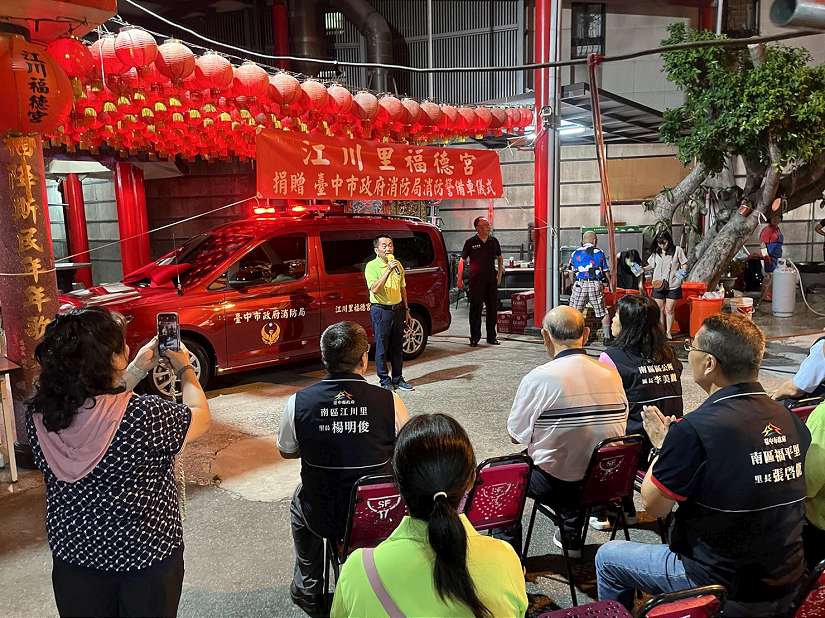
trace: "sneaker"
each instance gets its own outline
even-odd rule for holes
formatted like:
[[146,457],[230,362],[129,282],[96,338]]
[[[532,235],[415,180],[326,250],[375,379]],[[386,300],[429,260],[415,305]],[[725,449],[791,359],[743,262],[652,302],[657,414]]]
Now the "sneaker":
[[414,387],[409,383],[402,377],[398,381],[393,383],[394,388],[399,390],[406,391],[415,391]]
[[[581,558],[581,548],[578,544],[578,542],[573,543],[568,543],[567,552],[568,557],[573,559],[577,559]],[[560,538],[560,533],[558,529],[554,533],[552,541],[555,546],[563,550],[562,545]]]
[[[603,519],[592,515],[589,519],[589,523],[591,528],[598,531],[613,531],[613,519],[606,517]],[[638,519],[636,515],[629,515],[625,514],[626,521],[629,527],[638,523]]]
[[380,387],[390,391],[394,391],[396,389],[391,381],[383,381],[380,383]]

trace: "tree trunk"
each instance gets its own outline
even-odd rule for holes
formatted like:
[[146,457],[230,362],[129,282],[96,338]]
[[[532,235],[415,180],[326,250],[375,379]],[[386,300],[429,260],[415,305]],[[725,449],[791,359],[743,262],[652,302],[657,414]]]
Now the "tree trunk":
[[760,216],[767,213],[776,194],[779,184],[779,173],[776,163],[779,159],[778,150],[774,143],[769,143],[771,163],[767,168],[760,188],[757,194],[753,210],[748,216],[744,216],[737,211],[731,215],[730,219],[706,247],[694,265],[688,277],[689,281],[704,282],[708,289],[714,289],[718,284],[720,278],[727,270],[730,262],[759,224]]
[[670,225],[676,208],[687,200],[698,188],[707,176],[707,171],[703,164],[697,163],[685,178],[675,187],[670,192],[662,191],[655,196],[652,210],[657,221],[663,221]]

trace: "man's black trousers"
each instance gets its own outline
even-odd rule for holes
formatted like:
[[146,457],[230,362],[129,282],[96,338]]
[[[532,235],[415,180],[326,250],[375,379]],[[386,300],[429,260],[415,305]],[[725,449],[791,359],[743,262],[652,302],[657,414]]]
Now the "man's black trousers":
[[498,306],[498,300],[497,279],[495,275],[471,278],[469,286],[469,295],[470,307],[469,316],[471,341],[478,342],[481,338],[481,322],[482,304],[486,305],[486,334],[488,342],[496,339],[496,326]]

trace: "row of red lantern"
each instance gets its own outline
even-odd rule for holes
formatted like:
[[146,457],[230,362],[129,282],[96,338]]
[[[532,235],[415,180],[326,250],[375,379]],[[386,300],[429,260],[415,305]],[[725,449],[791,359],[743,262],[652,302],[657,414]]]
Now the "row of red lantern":
[[62,38],[52,43],[49,50],[77,84],[84,81],[93,85],[75,102],[75,111],[61,135],[85,134],[88,139],[98,127],[115,127],[122,117],[134,118],[151,132],[169,122],[193,129],[211,128],[208,116],[237,113],[270,120],[262,125],[370,138],[420,142],[519,131],[532,124],[532,113],[528,108],[458,107],[385,95],[379,98],[368,92],[353,93],[339,85],[328,86],[311,79],[301,82],[286,72],[271,75],[251,61],[234,68],[225,57],[209,52],[197,58],[179,41],[168,41],[158,47],[150,33],[131,27],[99,39],[89,48],[76,39]]
[[[455,140],[478,132],[476,123],[483,108],[451,108],[446,113],[433,103],[428,113],[426,101],[416,116],[408,112],[408,120],[401,122],[391,116],[392,105],[408,111],[409,101],[386,97],[376,101],[376,113],[366,120],[358,113],[353,113],[356,102],[361,93],[352,99],[350,113],[343,113],[339,103],[332,104],[336,96],[336,86],[330,86],[327,104],[318,108],[299,99],[293,104],[257,103],[245,97],[228,98],[196,92],[171,93],[154,90],[115,94],[109,90],[96,90],[88,86],[83,97],[77,100],[69,120],[52,138],[70,148],[91,149],[109,146],[117,150],[154,152],[163,157],[206,155],[212,157],[253,156],[255,134],[259,127],[270,127],[301,132],[385,140],[425,142]],[[530,110],[513,108],[499,111],[498,117],[506,129],[512,131],[519,124],[532,121]],[[322,92],[309,81],[301,84],[305,100]]]

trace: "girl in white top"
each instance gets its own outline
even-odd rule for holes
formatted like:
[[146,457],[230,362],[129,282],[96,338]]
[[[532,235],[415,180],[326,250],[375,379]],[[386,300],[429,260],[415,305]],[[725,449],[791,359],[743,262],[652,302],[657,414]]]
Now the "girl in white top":
[[654,286],[652,293],[653,298],[660,308],[662,323],[668,339],[670,339],[676,301],[682,297],[681,285],[687,274],[688,260],[682,248],[674,244],[672,237],[667,231],[662,231],[655,237],[653,254],[649,257],[645,272],[653,271],[652,278],[654,282],[662,282],[659,287]]

